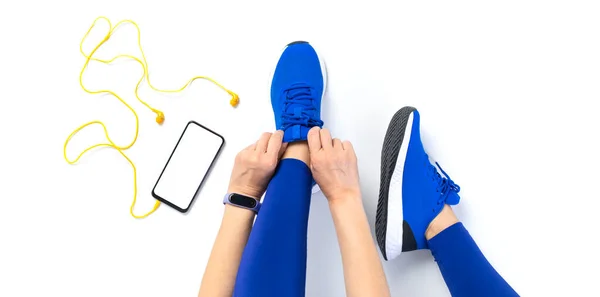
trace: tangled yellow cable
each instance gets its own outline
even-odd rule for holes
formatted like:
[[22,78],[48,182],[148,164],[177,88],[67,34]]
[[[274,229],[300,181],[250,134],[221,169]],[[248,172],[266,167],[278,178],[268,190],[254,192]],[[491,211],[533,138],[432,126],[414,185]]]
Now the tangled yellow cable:
[[[197,76],[192,78],[184,85],[178,89],[168,90],[158,89],[151,84],[148,71],[148,64],[143,50],[141,44],[141,35],[139,26],[133,20],[124,20],[119,22],[113,27],[109,19],[105,17],[98,17],[92,24],[82,39],[80,45],[80,52],[86,59],[79,76],[79,82],[82,89],[89,94],[109,94],[115,97],[129,109],[133,114],[135,118],[135,134],[132,140],[128,145],[122,146],[116,145],[112,140],[104,123],[98,120],[89,122],[82,125],[76,129],[69,135],[64,144],[63,153],[65,160],[70,164],[74,164],[87,152],[98,147],[110,147],[116,150],[129,162],[133,169],[133,178],[134,186],[133,199],[130,209],[130,214],[135,218],[144,218],[156,211],[160,204],[157,200],[152,209],[148,212],[142,215],[136,215],[133,210],[136,203],[137,191],[137,176],[136,167],[131,159],[126,155],[124,151],[132,147],[135,143],[137,139],[139,130],[139,119],[136,111],[118,95],[114,92],[110,90],[90,90],[85,87],[83,83],[83,75],[90,61],[94,61],[109,64],[118,59],[123,58],[128,58],[136,61],[143,67],[143,74],[136,86],[135,91],[135,95],[138,101],[144,105],[157,115],[156,120],[157,124],[162,124],[165,118],[163,112],[152,107],[140,98],[138,92],[140,85],[145,79],[149,87],[154,91],[166,93],[172,93],[181,92],[193,82],[198,79],[204,79],[213,83],[231,95],[230,105],[234,107],[239,103],[239,96],[223,86],[211,78],[204,76]],[[141,59],[135,56],[126,54],[121,54],[116,56],[111,59],[105,60],[93,57],[99,48],[108,41],[118,27],[124,24],[131,24],[136,28],[138,45],[141,55]],[[82,151],[74,160],[70,160],[67,156],[67,146],[72,137],[86,127],[94,124],[98,124],[102,126],[106,139],[109,143],[99,143],[91,146]],[[88,55],[83,50],[83,45],[88,36],[99,20],[103,20],[108,23],[109,29],[105,36],[93,49]]]

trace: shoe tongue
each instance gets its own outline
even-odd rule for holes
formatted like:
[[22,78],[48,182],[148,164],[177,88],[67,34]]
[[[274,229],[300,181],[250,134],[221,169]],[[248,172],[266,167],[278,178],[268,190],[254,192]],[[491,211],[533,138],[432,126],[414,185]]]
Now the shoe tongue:
[[294,88],[288,91],[287,96],[289,101],[288,101],[285,112],[297,118],[305,118],[306,123],[301,123],[288,127],[284,132],[284,142],[290,142],[307,140],[307,135],[310,128],[308,121],[315,116],[315,110],[311,108],[312,100],[310,91],[305,88],[299,87],[301,88]]
[[309,129],[311,128],[303,125],[293,125],[286,129],[284,132],[283,142],[287,142],[285,143],[291,142],[307,140],[307,136]]

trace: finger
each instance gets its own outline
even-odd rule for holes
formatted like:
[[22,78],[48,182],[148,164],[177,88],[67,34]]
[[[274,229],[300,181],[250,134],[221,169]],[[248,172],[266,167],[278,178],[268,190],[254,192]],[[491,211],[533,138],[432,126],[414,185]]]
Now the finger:
[[333,147],[334,149],[343,150],[343,145],[341,140],[337,138],[334,138],[333,141]]
[[352,159],[353,160],[357,161],[357,157],[353,146],[351,142],[347,141],[345,141],[343,142],[344,152],[347,153]]
[[262,134],[258,141],[257,141],[255,150],[259,152],[266,152],[267,150],[269,140],[272,134],[273,133],[266,132]]
[[270,136],[270,139],[268,140],[268,144],[266,152],[274,156],[279,154],[282,145],[283,137],[283,131],[279,130],[278,130]]
[[331,149],[332,149],[332,140],[331,135],[328,129],[325,128],[320,131],[320,135],[321,145],[324,150]]
[[278,155],[278,159],[281,159],[287,148],[288,147],[288,143],[283,143],[279,151]]
[[343,145],[343,149],[351,152],[354,153],[354,149],[352,143],[349,141],[345,141],[341,144]]
[[251,144],[242,150],[247,150],[254,151],[256,147],[256,142],[255,142]]
[[308,142],[309,148],[310,153],[315,153],[319,151],[322,147],[321,145],[320,134],[320,128],[318,127],[314,127],[309,130],[307,138]]

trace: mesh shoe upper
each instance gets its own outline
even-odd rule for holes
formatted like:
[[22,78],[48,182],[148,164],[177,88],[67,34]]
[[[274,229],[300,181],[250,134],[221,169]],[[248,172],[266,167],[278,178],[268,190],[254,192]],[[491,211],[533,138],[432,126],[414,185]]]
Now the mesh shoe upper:
[[408,223],[415,237],[417,250],[427,248],[427,242],[425,238],[425,232],[430,223],[441,211],[445,203],[452,205],[458,204],[460,197],[457,195],[461,188],[453,182],[437,163],[436,164],[440,170],[441,174],[431,162],[423,147],[420,135],[420,115],[416,109],[413,115],[413,123],[411,136],[404,166],[403,183],[402,193],[403,213],[404,220]]
[[271,101],[275,116],[276,128],[284,131],[284,142],[291,142],[306,139],[308,131],[315,126],[322,127],[321,114],[321,101],[324,88],[324,76],[319,58],[311,45],[306,42],[294,42],[287,46],[281,56],[274,73],[271,88]]

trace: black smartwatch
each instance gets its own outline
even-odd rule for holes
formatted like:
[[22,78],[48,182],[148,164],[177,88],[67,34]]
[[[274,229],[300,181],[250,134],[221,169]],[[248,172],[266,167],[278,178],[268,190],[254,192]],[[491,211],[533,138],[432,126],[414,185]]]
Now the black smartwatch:
[[223,203],[250,210],[254,211],[256,214],[260,210],[261,204],[257,199],[243,195],[235,193],[229,193],[224,196]]

